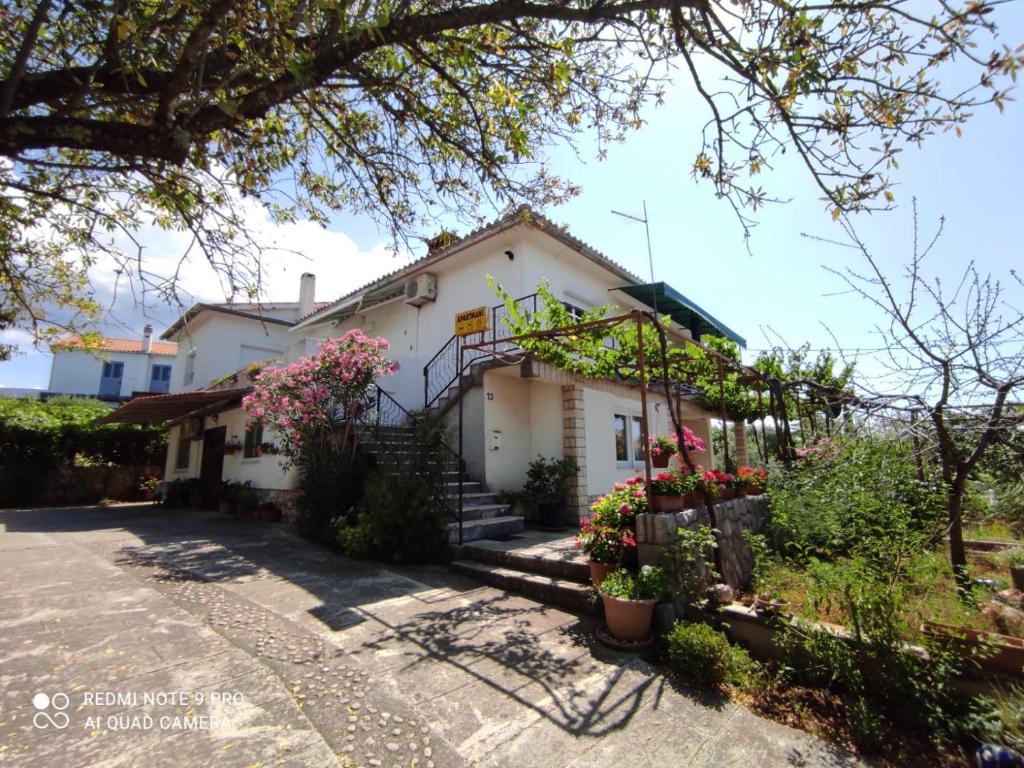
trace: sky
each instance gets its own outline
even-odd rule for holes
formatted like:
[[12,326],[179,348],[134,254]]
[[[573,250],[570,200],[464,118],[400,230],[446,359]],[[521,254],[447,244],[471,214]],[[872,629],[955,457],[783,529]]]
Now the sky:
[[[878,348],[877,317],[866,302],[844,291],[844,284],[825,268],[863,267],[850,250],[823,244],[804,235],[835,239],[842,235],[805,170],[786,162],[759,182],[791,202],[761,208],[747,250],[742,229],[730,207],[689,176],[705,115],[683,79],[668,91],[664,105],[645,109],[646,124],[624,143],[610,146],[606,161],[595,160],[596,147],[583,140],[577,152],[558,146],[548,154],[549,169],[583,187],[580,197],[544,212],[578,237],[644,278],[650,276],[644,226],[612,214],[613,209],[639,216],[646,201],[656,280],[666,281],[747,339],[747,359],[778,343],[834,348],[837,341],[864,372],[880,371],[871,351]],[[952,132],[931,137],[921,148],[906,148],[895,175],[896,210],[855,216],[852,222],[888,274],[896,275],[909,256],[913,241],[912,199],[916,199],[921,237],[930,236],[945,216],[944,231],[926,267],[949,281],[972,260],[980,271],[1006,280],[1010,270],[1024,266],[1021,244],[1024,240],[1024,104],[1012,101],[1001,114],[994,106],[980,109],[958,137]],[[267,243],[281,242],[307,257],[272,260],[268,299],[296,300],[301,272],[317,274],[317,301],[329,300],[405,263],[410,256],[393,256],[387,250],[388,237],[371,220],[342,213],[335,216],[326,230],[308,221],[276,226],[254,207],[249,220]],[[104,317],[103,333],[136,338],[147,321],[160,331],[181,313],[179,307],[148,307],[144,312],[123,296]],[[0,387],[47,387],[51,356],[23,345],[22,354],[0,365]],[[141,233],[147,258],[170,265],[187,245],[180,235],[154,230]],[[1003,39],[1015,45],[1024,41],[1024,3],[1009,3],[997,11]],[[198,264],[184,273],[185,287],[195,299],[222,300],[207,270]],[[1010,286],[1009,296],[1020,308],[1024,303],[1019,286]],[[96,276],[102,291],[110,275]],[[466,224],[453,224],[457,232],[469,229]]]

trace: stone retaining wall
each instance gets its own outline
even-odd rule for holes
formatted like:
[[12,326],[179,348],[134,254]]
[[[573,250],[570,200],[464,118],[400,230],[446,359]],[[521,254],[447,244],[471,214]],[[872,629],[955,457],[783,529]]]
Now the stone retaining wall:
[[[714,504],[716,523],[719,533],[718,540],[724,582],[735,588],[748,582],[753,568],[753,558],[749,547],[743,539],[742,531],[750,530],[756,533],[763,529],[768,515],[767,497],[754,496]],[[709,524],[707,508],[696,508],[673,513],[650,513],[637,515],[637,540],[639,561],[641,565],[649,564],[654,565],[662,564],[666,546],[677,542],[677,528],[695,528],[702,524]]]

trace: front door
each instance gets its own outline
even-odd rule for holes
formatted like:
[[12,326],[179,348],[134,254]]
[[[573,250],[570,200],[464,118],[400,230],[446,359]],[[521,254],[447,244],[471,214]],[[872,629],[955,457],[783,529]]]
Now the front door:
[[151,379],[149,387],[149,392],[154,393],[165,393],[169,392],[171,369],[171,365],[152,365]]
[[201,465],[199,479],[202,506],[207,509],[214,509],[218,508],[223,472],[224,446],[226,438],[226,426],[204,430]]
[[117,362],[105,361],[103,366],[99,391],[99,396],[111,396],[115,397],[120,395],[124,366],[124,362]]

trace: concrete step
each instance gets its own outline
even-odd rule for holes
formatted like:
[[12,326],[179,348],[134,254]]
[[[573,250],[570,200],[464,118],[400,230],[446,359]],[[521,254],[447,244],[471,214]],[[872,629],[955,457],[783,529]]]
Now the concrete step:
[[[524,531],[524,522],[521,516],[503,515],[483,519],[471,520],[463,520],[463,542],[472,541],[484,538],[499,538],[516,534]],[[450,544],[458,544],[459,538],[459,528],[457,522],[448,523],[448,540]]]
[[470,560],[524,572],[553,577],[586,585],[590,585],[590,571],[586,556],[575,554],[577,552],[533,554],[520,552],[514,546],[514,542],[488,542],[473,542],[451,548],[453,559]]
[[[491,519],[501,517],[517,517],[512,515],[508,506],[499,504],[464,504],[463,509],[463,521],[473,521]],[[453,509],[455,514],[457,514],[457,499],[454,499]]]
[[[470,489],[468,482],[463,485],[463,493],[462,495],[464,506],[490,505],[499,504],[496,493]],[[459,492],[458,483],[450,484],[446,487],[448,497],[454,500],[458,500]]]
[[602,606],[595,592],[591,587],[575,582],[544,575],[525,572],[492,564],[466,560],[456,560],[450,564],[451,570],[499,588],[524,594],[546,604],[558,605],[577,612],[600,616],[602,612]]
[[[463,480],[463,488],[464,494],[477,493],[483,492],[483,485],[480,481]],[[449,493],[456,495],[458,494],[458,488],[459,484],[457,478],[446,483]]]

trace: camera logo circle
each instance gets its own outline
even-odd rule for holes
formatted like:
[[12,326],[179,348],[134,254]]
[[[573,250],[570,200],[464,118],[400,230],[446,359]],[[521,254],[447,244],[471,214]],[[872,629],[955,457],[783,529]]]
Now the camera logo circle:
[[33,717],[33,724],[36,728],[43,729],[53,728],[58,730],[66,728],[69,724],[71,717],[64,711],[70,706],[70,699],[66,694],[59,692],[51,696],[42,692],[33,695],[32,702],[33,706],[37,710]]

